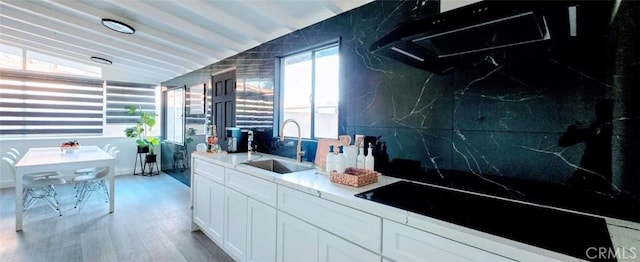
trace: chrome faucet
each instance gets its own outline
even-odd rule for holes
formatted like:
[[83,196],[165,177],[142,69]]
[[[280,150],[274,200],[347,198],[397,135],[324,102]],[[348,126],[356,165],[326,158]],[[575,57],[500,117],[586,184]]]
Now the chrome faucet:
[[285,120],[280,128],[280,141],[284,141],[284,129],[285,125],[289,123],[293,123],[297,126],[298,130],[298,141],[296,149],[296,160],[298,163],[302,162],[300,157],[304,156],[305,152],[301,150],[301,130],[300,126],[295,120],[291,119],[286,119],[288,120]]

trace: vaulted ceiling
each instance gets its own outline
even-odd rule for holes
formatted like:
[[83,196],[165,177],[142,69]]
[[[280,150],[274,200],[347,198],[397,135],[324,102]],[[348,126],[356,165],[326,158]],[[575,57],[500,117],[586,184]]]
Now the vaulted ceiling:
[[[206,66],[286,34],[313,24],[367,3],[372,0],[219,0],[207,1],[185,0],[35,0],[0,0],[0,43],[103,67],[103,79],[132,82],[157,84],[161,82]],[[135,34],[130,35],[119,33],[105,27],[101,23],[102,17],[117,20],[136,28]],[[103,65],[89,61],[92,55],[113,61],[113,65]]]

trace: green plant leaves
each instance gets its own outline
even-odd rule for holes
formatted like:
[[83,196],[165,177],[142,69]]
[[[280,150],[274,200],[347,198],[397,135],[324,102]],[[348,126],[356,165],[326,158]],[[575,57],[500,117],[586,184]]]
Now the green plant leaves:
[[126,112],[130,115],[137,115],[140,117],[136,126],[126,128],[124,131],[126,136],[130,138],[136,138],[136,143],[140,148],[149,147],[149,153],[154,155],[154,147],[160,144],[160,142],[158,138],[151,136],[147,136],[147,132],[152,130],[156,123],[156,118],[157,114],[154,112],[143,112],[140,107],[136,108],[134,105],[129,105],[125,107]]

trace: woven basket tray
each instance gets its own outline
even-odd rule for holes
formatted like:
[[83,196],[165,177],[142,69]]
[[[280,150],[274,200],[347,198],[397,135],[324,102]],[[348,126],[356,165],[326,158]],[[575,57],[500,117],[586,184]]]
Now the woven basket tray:
[[354,187],[360,187],[374,183],[378,182],[378,173],[374,171],[357,168],[347,168],[344,173],[339,173],[335,171],[330,171],[330,182],[337,183]]

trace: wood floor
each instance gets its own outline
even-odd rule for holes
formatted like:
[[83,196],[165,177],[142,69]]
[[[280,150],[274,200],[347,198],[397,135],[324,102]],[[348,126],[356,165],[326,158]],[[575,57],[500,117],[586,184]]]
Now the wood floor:
[[148,177],[134,176],[116,176],[115,213],[108,214],[108,205],[95,193],[80,210],[74,209],[75,193],[73,186],[69,184],[57,187],[63,217],[59,216],[43,202],[26,212],[24,220],[24,231],[15,232],[14,188],[0,189],[0,261],[44,261],[48,262],[99,261],[234,261],[202,233],[190,231],[189,188],[166,174],[157,176]]

